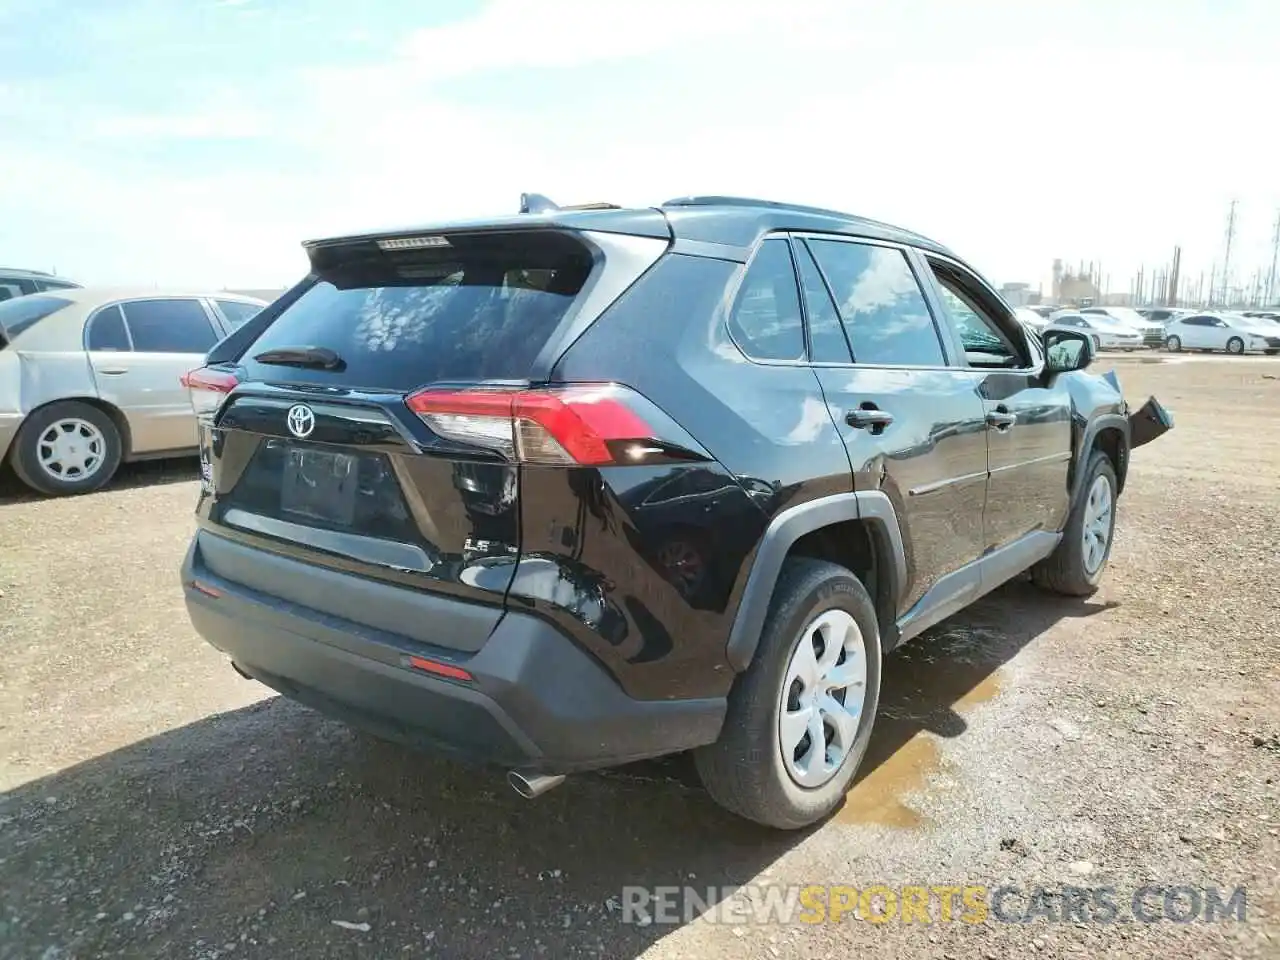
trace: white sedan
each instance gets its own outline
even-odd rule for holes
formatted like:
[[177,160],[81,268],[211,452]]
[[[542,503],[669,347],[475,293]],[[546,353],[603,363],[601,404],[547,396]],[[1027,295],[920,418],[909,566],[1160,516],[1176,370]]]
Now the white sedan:
[[1044,331],[1065,330],[1090,335],[1097,349],[1139,350],[1144,347],[1143,335],[1120,321],[1103,314],[1085,314],[1063,310],[1053,315]]
[[1169,323],[1166,329],[1166,347],[1173,352],[1184,350],[1224,351],[1232,354],[1255,353],[1280,354],[1280,327],[1268,324],[1263,320],[1230,313],[1200,313],[1182,317]]

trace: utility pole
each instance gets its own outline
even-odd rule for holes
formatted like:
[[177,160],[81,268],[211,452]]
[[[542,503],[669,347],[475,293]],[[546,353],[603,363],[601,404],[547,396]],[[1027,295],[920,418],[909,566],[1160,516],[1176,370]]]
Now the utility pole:
[[1276,283],[1277,261],[1280,256],[1280,212],[1278,210],[1273,239],[1273,255],[1267,282],[1266,297],[1266,305],[1271,305],[1277,298]]
[[1167,285],[1163,299],[1163,306],[1177,307],[1178,297],[1178,286],[1180,269],[1181,247],[1175,244],[1170,270],[1168,276]]
[[1230,307],[1230,275],[1232,247],[1235,233],[1237,200],[1233,199],[1230,204],[1226,237],[1223,273],[1223,307]]

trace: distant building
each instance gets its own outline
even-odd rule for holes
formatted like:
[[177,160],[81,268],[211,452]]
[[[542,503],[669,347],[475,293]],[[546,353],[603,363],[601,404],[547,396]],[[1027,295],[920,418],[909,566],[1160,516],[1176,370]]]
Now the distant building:
[[1039,300],[1038,294],[1033,292],[1029,283],[1019,282],[1004,283],[1000,288],[999,292],[1009,305],[1015,307],[1026,306],[1034,300]]

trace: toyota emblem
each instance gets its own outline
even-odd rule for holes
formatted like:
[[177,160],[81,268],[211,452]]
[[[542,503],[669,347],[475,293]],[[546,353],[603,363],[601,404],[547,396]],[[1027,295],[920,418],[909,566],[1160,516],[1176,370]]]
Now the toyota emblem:
[[287,415],[287,424],[290,431],[297,438],[306,438],[312,433],[315,427],[315,415],[311,408],[304,404],[296,404],[289,409]]

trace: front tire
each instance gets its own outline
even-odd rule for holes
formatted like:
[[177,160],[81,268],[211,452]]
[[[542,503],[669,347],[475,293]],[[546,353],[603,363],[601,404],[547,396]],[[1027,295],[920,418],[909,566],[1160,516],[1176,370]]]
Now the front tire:
[[24,422],[16,438],[12,460],[15,473],[23,483],[40,493],[50,496],[74,495],[97,490],[110,481],[119,466],[123,451],[120,433],[109,415],[98,408],[80,401],[60,401],[36,410]]
[[1244,343],[1242,339],[1238,337],[1232,337],[1227,341],[1226,350],[1229,354],[1239,355],[1244,353]]
[[1088,596],[1096,592],[1106,568],[1114,538],[1117,492],[1117,478],[1111,461],[1103,451],[1094,449],[1087,463],[1082,495],[1072,508],[1062,539],[1053,553],[1032,569],[1033,580],[1041,587],[1066,596]]
[[1176,336],[1169,336],[1166,341],[1166,347],[1171,352],[1181,352],[1182,346],[1180,338]]
[[801,829],[827,816],[840,805],[866,752],[879,699],[881,650],[875,607],[864,586],[850,571],[831,562],[795,556],[787,560],[777,583],[761,638],[751,665],[738,679],[730,695],[721,739],[694,752],[695,765],[706,790],[720,805],[741,816],[767,826],[787,830]]

